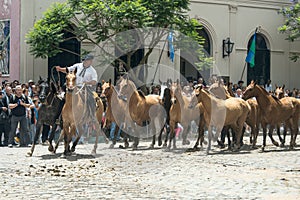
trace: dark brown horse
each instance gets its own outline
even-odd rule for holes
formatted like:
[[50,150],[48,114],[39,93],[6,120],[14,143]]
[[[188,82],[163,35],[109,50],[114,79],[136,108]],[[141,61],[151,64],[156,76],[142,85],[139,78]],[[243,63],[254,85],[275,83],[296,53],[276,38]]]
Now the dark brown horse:
[[59,118],[60,115],[64,104],[64,99],[60,98],[59,95],[60,95],[57,90],[52,81],[50,84],[47,80],[42,80],[44,79],[40,78],[39,83],[39,99],[41,103],[41,105],[38,111],[38,117],[39,115],[36,125],[36,131],[35,135],[30,152],[28,152],[29,157],[30,155],[31,157],[34,151],[36,142],[37,142],[44,124],[52,126],[49,139],[49,148],[48,148],[50,152],[53,152],[52,140],[53,140],[57,126],[59,124],[56,123]]
[[279,99],[271,95],[263,88],[257,85],[253,80],[246,89],[243,94],[243,99],[248,99],[252,97],[256,97],[261,113],[261,123],[263,130],[263,141],[262,150],[263,152],[266,145],[266,128],[268,124],[270,125],[268,134],[272,142],[275,146],[279,146],[278,142],[275,141],[272,135],[274,128],[280,123],[284,122],[287,126],[291,128],[291,139],[290,146],[291,150],[294,147],[296,138],[298,131],[298,125],[299,113],[298,102],[293,100],[289,98],[285,98]]
[[[82,115],[85,114],[84,110],[86,109],[84,104],[86,103],[82,97],[80,93],[81,91],[77,88],[76,83],[76,76],[77,68],[73,71],[66,70],[66,93],[65,97],[66,101],[62,111],[63,127],[63,132],[62,132],[64,140],[64,147],[65,145],[64,155],[69,155],[70,153],[75,151],[75,148],[83,132],[83,124],[93,121],[93,116],[86,117]],[[100,98],[98,98],[95,103],[96,105],[96,110],[94,114],[98,122],[94,124],[98,127],[96,127],[96,139],[92,153],[95,154],[96,152],[98,142],[99,134],[104,135],[101,129],[100,125],[102,117],[103,110],[103,106],[102,102]],[[76,129],[78,130],[78,134],[73,144],[70,150],[70,143],[73,136],[76,136]],[[99,96],[95,94],[94,97]]]

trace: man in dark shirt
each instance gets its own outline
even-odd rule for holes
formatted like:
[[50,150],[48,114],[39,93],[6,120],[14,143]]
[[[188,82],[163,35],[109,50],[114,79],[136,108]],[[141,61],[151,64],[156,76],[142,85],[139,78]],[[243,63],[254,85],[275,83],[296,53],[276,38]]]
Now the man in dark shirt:
[[[0,146],[7,146],[8,144],[8,139],[10,127],[6,125],[9,123],[9,118],[8,120],[9,115],[8,110],[8,102],[5,96],[1,90],[0,92],[0,111],[1,115],[2,113],[5,115],[2,115],[8,117],[6,118],[1,117],[0,120]],[[4,132],[4,136],[3,145],[1,142],[2,135]]]
[[11,148],[14,140],[14,136],[15,136],[18,123],[20,123],[20,146],[26,146],[30,143],[29,138],[29,133],[27,124],[26,113],[26,109],[30,107],[30,105],[27,97],[23,94],[21,85],[17,85],[15,89],[15,94],[10,97],[10,100],[9,107],[11,110],[11,115],[12,113],[11,120],[11,128],[9,136],[8,146]]

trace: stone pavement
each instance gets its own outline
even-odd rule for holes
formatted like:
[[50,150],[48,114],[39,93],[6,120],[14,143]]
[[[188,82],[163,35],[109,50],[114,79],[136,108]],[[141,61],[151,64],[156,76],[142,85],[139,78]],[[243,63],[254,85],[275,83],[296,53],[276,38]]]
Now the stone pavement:
[[[0,199],[137,199],[300,199],[300,146],[298,145],[295,150],[291,151],[287,148],[273,147],[268,139],[268,145],[265,153],[260,153],[260,149],[250,150],[248,144],[239,152],[221,150],[215,145],[211,154],[207,155],[205,150],[194,152],[187,152],[177,141],[179,149],[168,152],[160,148],[150,150],[146,148],[151,142],[142,142],[136,152],[129,149],[109,149],[109,144],[99,144],[96,156],[91,156],[92,144],[78,145],[75,155],[65,158],[60,157],[64,146],[59,147],[56,155],[49,153],[46,146],[37,145],[33,157],[25,157],[30,148],[14,148],[0,147],[1,156],[0,167]],[[260,136],[257,144],[262,144]],[[194,140],[192,144],[187,147],[192,147]]]

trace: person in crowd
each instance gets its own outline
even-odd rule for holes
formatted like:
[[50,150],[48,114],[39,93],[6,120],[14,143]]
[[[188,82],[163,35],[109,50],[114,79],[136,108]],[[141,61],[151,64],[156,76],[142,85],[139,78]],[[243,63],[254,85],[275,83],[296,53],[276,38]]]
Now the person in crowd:
[[28,127],[26,116],[26,109],[30,107],[30,104],[28,100],[28,97],[23,94],[23,91],[21,85],[17,85],[15,89],[15,94],[10,97],[9,106],[10,107],[12,116],[11,117],[11,128],[9,136],[8,147],[12,147],[18,124],[20,123],[20,146],[23,147],[28,146],[30,143]]
[[242,91],[243,87],[244,81],[240,80],[241,81],[238,81],[237,89],[241,89]]
[[[8,144],[9,135],[9,131],[10,129],[8,125],[9,121],[8,104],[8,102],[6,98],[4,93],[1,90],[0,92],[0,146],[7,146]],[[4,139],[2,143],[1,139],[2,141],[2,135],[4,135]]]
[[272,93],[273,92],[272,87],[271,80],[270,81],[269,79],[265,85],[265,90],[270,93]]

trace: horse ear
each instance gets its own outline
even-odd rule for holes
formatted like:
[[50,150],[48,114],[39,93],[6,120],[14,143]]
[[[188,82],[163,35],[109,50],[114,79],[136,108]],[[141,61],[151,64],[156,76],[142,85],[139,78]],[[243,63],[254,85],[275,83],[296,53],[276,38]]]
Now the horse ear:
[[276,83],[275,86],[276,89],[279,88]]
[[109,84],[110,85],[111,85],[111,81],[112,82],[110,78],[108,82]]
[[286,88],[285,87],[285,84],[283,84],[282,89]]
[[177,79],[176,82],[177,85],[180,85],[179,79]]
[[39,80],[42,81],[43,80],[41,76],[39,76]]
[[77,72],[77,66],[74,71],[74,74],[78,73]]
[[67,66],[66,69],[66,73],[69,73],[69,70]]

